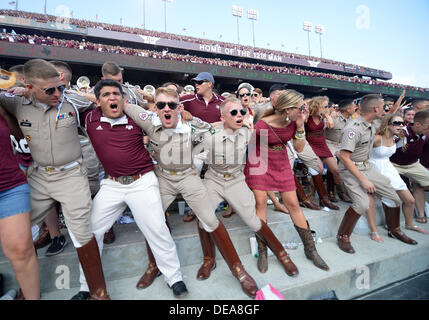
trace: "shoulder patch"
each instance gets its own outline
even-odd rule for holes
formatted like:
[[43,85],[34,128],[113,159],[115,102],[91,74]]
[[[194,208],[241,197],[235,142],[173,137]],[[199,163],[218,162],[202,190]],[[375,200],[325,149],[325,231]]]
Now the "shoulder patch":
[[355,138],[356,134],[355,132],[351,131],[348,133],[348,137],[353,140]]
[[139,118],[143,121],[147,120],[149,116],[147,113],[140,113],[139,116]]

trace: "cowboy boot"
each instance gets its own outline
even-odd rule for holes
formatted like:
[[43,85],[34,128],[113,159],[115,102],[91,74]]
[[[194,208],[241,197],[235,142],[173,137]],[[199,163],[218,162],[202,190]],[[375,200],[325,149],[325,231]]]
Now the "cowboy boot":
[[343,201],[347,203],[353,203],[352,199],[350,197],[347,192],[346,187],[345,189],[344,183],[340,184],[336,184],[337,191],[339,198]]
[[329,171],[327,171],[327,185],[328,199],[332,202],[338,202],[338,201],[335,196],[335,186],[333,174]]
[[256,234],[257,238],[260,238],[271,250],[275,254],[277,258],[282,264],[286,272],[290,276],[297,276],[299,272],[295,265],[290,259],[287,253],[282,245],[279,241],[275,236],[272,231],[267,225],[267,224],[262,221],[261,222],[262,225],[260,230]]
[[388,236],[392,238],[396,238],[401,241],[408,244],[413,245],[417,245],[418,243],[414,240],[408,237],[400,228],[400,207],[394,207],[396,208],[387,207],[383,202],[383,208],[385,213],[387,228],[388,226]]
[[158,268],[156,264],[156,262],[150,247],[147,241],[148,240],[145,240],[149,262],[149,264],[146,271],[142,277],[141,277],[136,286],[136,288],[140,290],[149,287],[157,277],[161,275],[161,273]]
[[90,291],[90,295],[93,300],[110,300],[107,290],[102,266],[101,259],[97,242],[94,236],[93,236],[90,242],[89,242],[82,247],[76,249],[78,257]]
[[50,243],[51,243],[52,239],[51,239],[47,225],[44,222],[43,224],[42,232],[39,237],[39,238],[35,243],[34,241],[34,245],[36,249],[40,249],[46,246]]
[[217,229],[210,233],[215,243],[234,276],[238,279],[241,285],[243,292],[250,297],[254,298],[258,289],[257,285],[253,278],[246,272],[239,258],[237,253],[227,232],[227,231],[221,221],[219,221],[219,225]]
[[313,264],[317,267],[323,270],[328,271],[329,267],[319,255],[316,248],[315,244],[310,227],[308,221],[307,222],[308,229],[304,229],[294,225],[303,243],[304,247],[304,251],[305,255],[309,260],[313,261]]
[[357,213],[355,211],[351,206],[346,212],[344,216],[338,231],[337,236],[337,241],[339,248],[345,252],[352,254],[356,252],[352,246],[351,247],[350,237],[355,227],[357,222],[361,216]]
[[258,259],[257,264],[258,270],[262,273],[266,273],[268,269],[267,251],[267,247],[265,243],[255,234],[255,236],[258,246]]
[[215,245],[209,233],[201,227],[198,221],[197,225],[201,244],[204,257],[204,261],[197,274],[197,280],[205,280],[209,278],[211,271],[216,268],[215,253]]
[[321,173],[320,174],[316,176],[312,176],[313,182],[314,180],[314,185],[316,189],[319,196],[320,205],[328,207],[330,209],[335,210],[339,210],[338,206],[332,204],[328,197]]
[[297,196],[299,201],[303,206],[312,210],[320,210],[321,208],[310,200],[307,196],[299,180],[295,175],[294,177],[296,186],[296,190]]
[[103,243],[106,244],[112,244],[115,240],[116,239],[114,231],[113,226],[104,234]]

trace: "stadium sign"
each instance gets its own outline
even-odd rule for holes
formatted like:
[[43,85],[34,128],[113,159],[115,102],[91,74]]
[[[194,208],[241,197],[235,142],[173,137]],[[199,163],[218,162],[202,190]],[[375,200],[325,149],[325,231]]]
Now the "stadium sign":
[[12,17],[8,16],[0,15],[0,24],[2,25],[31,28],[43,30],[54,31],[58,32],[58,31],[70,33],[76,33],[82,35],[86,35],[87,31],[87,28],[79,27],[65,22],[67,20],[54,22],[49,22],[42,20],[37,20],[39,21],[18,17]]
[[[400,96],[402,92],[402,88],[387,87],[328,79],[290,74],[220,66],[171,60],[159,58],[160,59],[119,54],[113,54],[95,51],[50,46],[34,45],[20,43],[0,42],[0,56],[10,58],[21,58],[25,59],[40,58],[50,60],[60,59],[72,63],[101,66],[106,61],[113,61],[125,68],[157,72],[163,72],[187,74],[196,74],[206,71],[210,72],[216,77],[241,79],[246,82],[257,81],[275,83],[284,83],[302,86],[307,86],[350,91],[365,93],[379,93],[394,96]],[[414,90],[407,90],[407,97],[414,98],[425,98],[429,99],[429,92],[425,92]]]

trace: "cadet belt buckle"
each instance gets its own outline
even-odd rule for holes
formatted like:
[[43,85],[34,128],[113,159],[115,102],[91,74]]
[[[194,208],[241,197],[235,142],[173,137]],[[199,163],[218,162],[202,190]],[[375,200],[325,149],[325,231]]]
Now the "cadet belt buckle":
[[132,184],[135,180],[133,176],[122,176],[117,179],[120,184],[124,185],[128,185]]
[[232,177],[232,175],[230,174],[225,174],[222,176],[226,179],[228,179]]
[[57,170],[53,167],[46,167],[44,168],[45,172],[50,173],[52,173],[56,171]]

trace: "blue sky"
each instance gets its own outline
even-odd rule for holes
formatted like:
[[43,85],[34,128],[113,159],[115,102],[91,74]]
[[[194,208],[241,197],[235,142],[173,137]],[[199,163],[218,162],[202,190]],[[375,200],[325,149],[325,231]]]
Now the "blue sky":
[[[322,37],[323,57],[335,60],[381,69],[392,72],[394,81],[404,84],[429,87],[429,0],[339,0],[275,1],[237,0],[233,1],[219,0],[215,1],[195,0],[173,0],[167,3],[167,32],[182,34],[216,40],[222,35],[221,41],[237,43],[237,19],[232,16],[232,4],[244,8],[244,16],[239,21],[240,44],[253,46],[252,22],[247,18],[247,9],[259,10],[259,20],[255,22],[255,30],[256,46],[261,47],[303,54],[308,54],[308,42],[307,33],[303,31],[303,22],[308,21],[325,26],[326,32]],[[94,20],[97,14],[100,22],[105,22],[119,24],[121,17],[124,25],[141,27],[143,23],[143,5],[145,1],[145,24],[147,29],[164,31],[164,2],[160,0],[123,0],[119,1],[47,0],[47,10],[49,14],[63,15],[72,10],[75,18]],[[45,0],[18,0],[19,9],[23,10],[43,13]],[[310,36],[311,54],[320,57],[320,45],[319,36],[313,32]],[[1,8],[14,8],[7,3],[11,0],[0,0]]]

